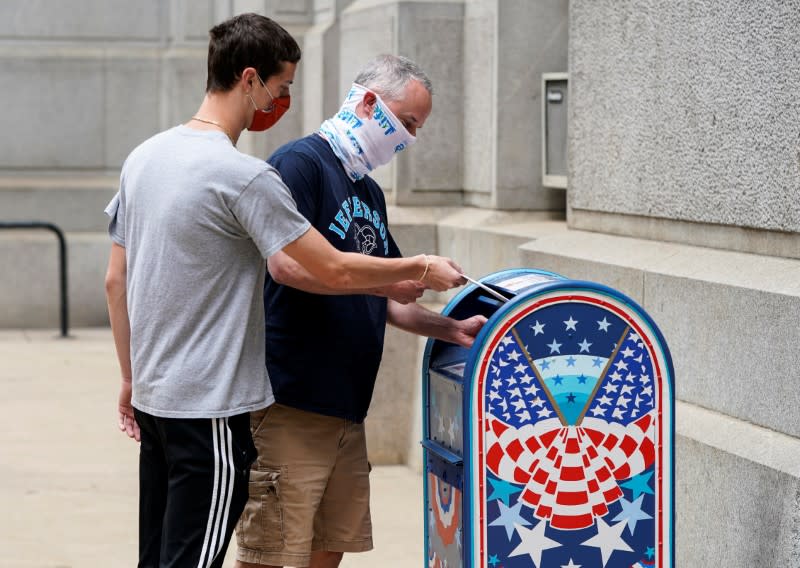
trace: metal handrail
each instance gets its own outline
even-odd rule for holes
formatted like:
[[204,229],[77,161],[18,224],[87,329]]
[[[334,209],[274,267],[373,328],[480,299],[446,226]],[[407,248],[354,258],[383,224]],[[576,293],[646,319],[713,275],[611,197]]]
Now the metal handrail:
[[30,221],[4,222],[0,221],[0,229],[44,229],[49,230],[55,233],[59,241],[60,293],[60,313],[61,337],[68,337],[68,311],[67,278],[67,257],[66,240],[63,231],[55,225],[47,222]]

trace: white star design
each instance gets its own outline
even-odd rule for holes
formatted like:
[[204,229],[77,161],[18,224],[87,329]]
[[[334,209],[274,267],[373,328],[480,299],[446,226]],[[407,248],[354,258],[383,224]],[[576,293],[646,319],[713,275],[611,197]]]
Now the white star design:
[[627,347],[622,351],[623,357],[627,358],[632,356],[636,353],[629,347]]
[[535,384],[531,384],[530,386],[525,389],[525,393],[532,396],[537,394],[539,390],[537,386]]
[[522,398],[522,395],[519,388],[517,386],[516,388],[510,389],[508,391],[510,397],[513,397]]
[[598,398],[598,403],[599,405],[603,405],[610,404],[613,400],[608,397],[604,395],[599,399]]
[[627,364],[623,360],[619,360],[615,365],[616,366],[618,370],[626,370],[628,369]]
[[604,416],[606,410],[602,408],[599,405],[594,407],[591,411],[593,415],[593,416],[597,416],[601,415]]
[[618,408],[615,408],[612,414],[612,417],[620,420],[624,419],[624,414],[620,407],[616,407]]
[[602,559],[603,567],[605,567],[609,559],[615,550],[631,552],[633,551],[624,540],[620,536],[627,524],[626,520],[610,526],[604,522],[602,518],[598,516],[597,521],[597,534],[593,537],[582,543],[583,546],[595,547],[600,549]]
[[620,396],[617,402],[618,406],[622,407],[627,408],[627,405],[630,403],[631,399],[623,396]]
[[543,334],[543,330],[546,324],[542,324],[537,320],[535,325],[531,326],[530,325],[530,329],[534,331],[534,335]]
[[576,326],[578,322],[571,317],[573,316],[570,316],[569,320],[567,320],[563,322],[566,326],[565,330],[569,330],[571,329],[575,331],[576,331]]
[[621,374],[617,371],[616,371],[610,375],[610,379],[613,381],[619,380],[622,378]]
[[510,359],[516,362],[519,358],[521,355],[518,351],[514,350],[515,351],[511,351],[508,355],[509,359]]
[[535,407],[539,407],[544,405],[544,400],[539,397],[537,397],[531,401],[531,406]]
[[501,341],[501,343],[505,346],[506,346],[513,342],[513,341],[512,337],[507,335]]
[[642,374],[640,378],[640,379],[643,384],[647,384],[650,380],[649,375],[645,374]]
[[549,409],[545,408],[543,408],[537,412],[537,415],[541,418],[549,418],[550,414],[552,413]]
[[581,353],[585,352],[589,353],[589,347],[593,344],[589,342],[588,342],[586,338],[582,342],[578,344],[580,348]]
[[613,392],[617,392],[618,387],[619,386],[612,383],[607,383],[607,384],[603,386],[603,388],[607,394]]
[[544,534],[547,523],[542,521],[537,524],[533,529],[528,529],[519,524],[515,524],[516,530],[521,539],[520,543],[509,555],[509,557],[520,556],[526,554],[530,556],[533,563],[536,568],[541,568],[542,551],[561,546],[560,543],[549,538]]
[[531,416],[528,410],[524,410],[523,412],[519,413],[517,413],[517,417],[520,421],[524,422],[529,421],[531,420]]
[[642,389],[642,393],[643,395],[652,396],[652,387],[649,385]]
[[610,322],[608,322],[606,317],[604,317],[603,320],[597,322],[599,326],[598,331],[602,330],[603,331],[607,332],[608,331],[608,327],[611,325]]
[[625,394],[629,394],[633,391],[635,387],[631,385],[624,384],[621,389],[620,394],[625,395]]
[[455,438],[456,436],[455,429],[455,420],[451,418],[450,420],[450,424],[448,430],[448,435],[450,439],[452,446],[455,442]]
[[534,378],[526,373],[519,379],[522,384],[529,384],[533,379]]
[[500,379],[493,379],[492,382],[492,387],[496,389],[498,389],[501,387],[502,383]]
[[554,337],[552,344],[548,344],[547,346],[550,347],[550,354],[557,353],[561,354],[560,353],[560,348],[562,344],[556,342],[555,338]]
[[519,373],[523,373],[526,371],[526,367],[524,364],[520,363],[515,367],[515,372]]
[[634,343],[638,343],[641,339],[641,337],[636,333],[632,333],[629,337],[629,341],[630,341]]
[[516,411],[521,411],[525,410],[525,401],[521,399],[519,399],[511,402],[512,406],[514,406]]
[[569,562],[570,563],[566,565],[562,565],[561,568],[580,568],[583,566],[581,565],[574,564],[572,558],[570,558]]
[[494,400],[499,399],[501,398],[497,391],[493,390],[491,390],[489,394],[489,396],[490,400]]

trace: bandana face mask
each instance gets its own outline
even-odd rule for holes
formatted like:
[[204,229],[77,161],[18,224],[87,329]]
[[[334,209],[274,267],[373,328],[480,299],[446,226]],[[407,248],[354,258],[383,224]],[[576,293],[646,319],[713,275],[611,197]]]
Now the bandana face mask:
[[268,129],[276,123],[290,107],[290,96],[274,97],[259,76],[257,76],[262,85],[267,91],[271,98],[271,102],[268,109],[259,109],[250,94],[247,95],[256,109],[251,123],[247,130],[252,131],[263,131]]
[[400,121],[391,111],[377,94],[373,92],[376,98],[371,117],[361,119],[356,113],[356,108],[363,99],[365,94],[371,91],[354,82],[342,106],[335,116],[327,120],[321,125],[320,130],[352,180],[357,181],[379,166],[389,163],[394,155],[414,143],[417,139],[409,133]]

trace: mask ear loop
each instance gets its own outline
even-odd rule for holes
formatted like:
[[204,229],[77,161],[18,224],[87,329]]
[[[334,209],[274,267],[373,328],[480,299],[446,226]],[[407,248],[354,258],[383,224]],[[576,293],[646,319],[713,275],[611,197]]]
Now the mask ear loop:
[[271,99],[267,108],[261,109],[265,112],[270,113],[274,111],[275,107],[275,98],[272,94],[270,90],[260,76],[256,72],[256,76],[264,89],[266,90]]

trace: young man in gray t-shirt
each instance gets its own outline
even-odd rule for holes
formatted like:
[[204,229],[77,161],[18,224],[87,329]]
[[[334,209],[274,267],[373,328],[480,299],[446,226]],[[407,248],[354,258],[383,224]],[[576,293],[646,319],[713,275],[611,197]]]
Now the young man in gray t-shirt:
[[240,153],[235,146],[242,129],[266,130],[288,109],[289,90],[301,52],[286,30],[266,17],[244,13],[210,30],[207,93],[197,113],[186,123],[156,135],[134,150],[123,165],[119,191],[107,208],[112,246],[106,282],[109,313],[122,374],[119,405],[120,429],[140,442],[139,566],[221,566],[232,531],[246,501],[249,470],[255,454],[249,428],[249,412],[274,402],[264,362],[263,291],[266,258],[280,249],[333,288],[352,289],[379,286],[403,280],[420,280],[433,289],[444,290],[463,283],[458,267],[446,258],[424,255],[406,259],[383,259],[337,251],[298,213],[293,200],[276,171],[263,161]]

